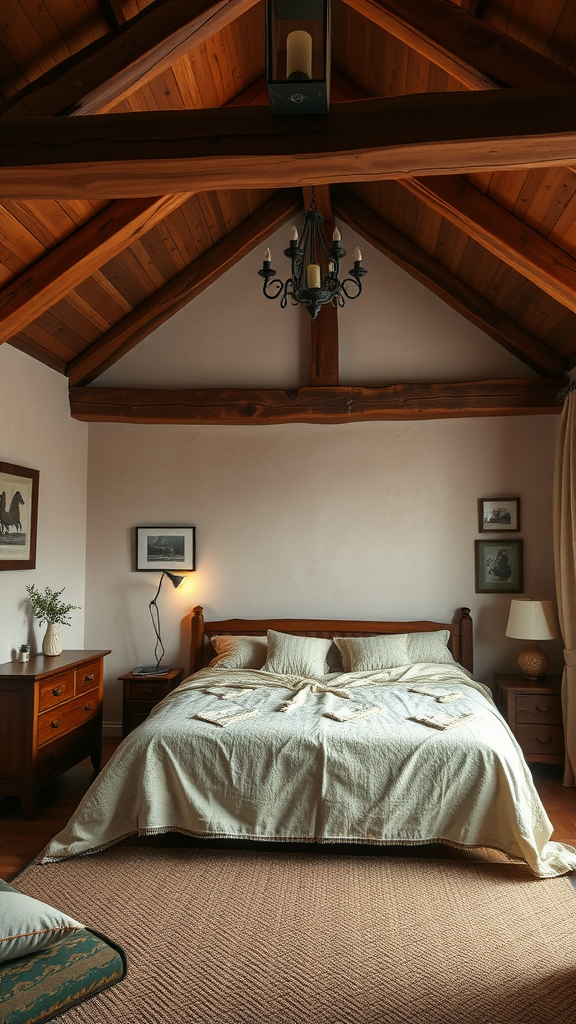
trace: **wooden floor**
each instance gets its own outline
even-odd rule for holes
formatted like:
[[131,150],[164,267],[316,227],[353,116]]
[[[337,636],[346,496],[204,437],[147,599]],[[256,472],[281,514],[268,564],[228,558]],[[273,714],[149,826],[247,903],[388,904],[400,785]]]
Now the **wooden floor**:
[[[0,798],[0,877],[8,881],[30,862],[55,834],[63,828],[92,781],[94,774],[90,761],[86,760],[64,774],[39,794],[37,817],[31,821],[25,821],[22,816],[18,798],[8,797]],[[554,827],[553,839],[576,846],[576,789],[562,786],[562,768],[544,764],[533,764],[531,768],[538,791]],[[108,760],[118,744],[119,740],[105,740],[103,762]]]

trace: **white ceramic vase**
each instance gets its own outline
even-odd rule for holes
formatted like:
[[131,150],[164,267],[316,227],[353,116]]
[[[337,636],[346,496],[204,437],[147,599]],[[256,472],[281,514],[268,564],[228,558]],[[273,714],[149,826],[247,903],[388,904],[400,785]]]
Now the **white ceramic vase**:
[[48,623],[47,626],[46,632],[43,639],[42,648],[43,654],[49,656],[56,656],[62,653],[63,647],[62,641],[54,623]]

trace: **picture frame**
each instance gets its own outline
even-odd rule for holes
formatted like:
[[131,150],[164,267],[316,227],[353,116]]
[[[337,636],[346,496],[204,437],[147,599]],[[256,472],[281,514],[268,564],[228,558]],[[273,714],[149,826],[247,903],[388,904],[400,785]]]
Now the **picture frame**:
[[519,539],[510,540],[494,539],[492,540],[475,540],[475,593],[523,593],[524,588],[523,575],[523,541]]
[[37,523],[38,513],[39,473],[40,471],[0,461],[0,571],[11,571],[36,568]]
[[520,532],[520,497],[509,497],[507,498],[484,498],[478,499],[478,526],[479,532]]
[[135,567],[136,571],[191,571],[195,569],[196,552],[195,535],[195,526],[142,526],[136,527],[136,548]]

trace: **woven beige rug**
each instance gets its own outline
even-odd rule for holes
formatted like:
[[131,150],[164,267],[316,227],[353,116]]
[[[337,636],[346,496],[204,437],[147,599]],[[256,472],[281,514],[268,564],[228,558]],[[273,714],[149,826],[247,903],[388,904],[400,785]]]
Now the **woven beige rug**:
[[51,903],[121,943],[128,954],[129,974],[122,983],[58,1018],[61,1024],[576,1024],[576,894],[567,879],[538,880],[516,865],[388,857],[238,851],[115,847],[103,853],[56,864],[30,866],[15,883],[19,889]]

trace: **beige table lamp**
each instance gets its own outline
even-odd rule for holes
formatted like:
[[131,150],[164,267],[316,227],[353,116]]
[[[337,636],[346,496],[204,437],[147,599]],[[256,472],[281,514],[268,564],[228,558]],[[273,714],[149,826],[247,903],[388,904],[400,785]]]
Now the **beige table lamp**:
[[544,677],[550,665],[549,655],[534,641],[554,639],[559,635],[559,628],[552,600],[512,599],[505,635],[513,638],[529,640],[527,645],[519,651],[517,658],[519,668],[525,678],[538,679]]

